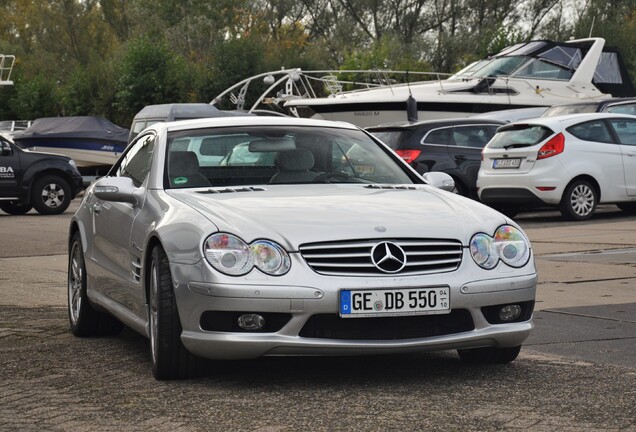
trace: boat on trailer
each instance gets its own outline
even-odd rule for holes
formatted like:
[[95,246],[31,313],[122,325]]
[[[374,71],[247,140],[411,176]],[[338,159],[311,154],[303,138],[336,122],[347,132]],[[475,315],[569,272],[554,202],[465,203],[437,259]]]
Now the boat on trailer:
[[86,175],[97,174],[102,174],[114,164],[127,146],[129,130],[116,125],[101,117],[76,116],[74,117],[53,117],[36,119],[30,127],[20,132],[16,132],[13,138],[14,142],[21,147],[28,150],[62,154],[72,158],[82,173]]
[[[536,107],[545,107],[577,101],[599,100],[614,97],[636,96],[634,87],[618,50],[607,46],[603,38],[589,38],[562,42],[539,40],[514,45],[489,58],[477,61],[455,74],[396,71],[349,71],[339,70],[305,71],[298,69],[285,69],[260,74],[237,83],[217,96],[210,104],[220,105],[229,101],[236,109],[254,113],[264,112],[351,122],[361,127],[403,121],[465,117],[485,112]],[[249,89],[254,83],[266,89],[261,93]],[[247,96],[255,93],[260,95],[250,101]]]

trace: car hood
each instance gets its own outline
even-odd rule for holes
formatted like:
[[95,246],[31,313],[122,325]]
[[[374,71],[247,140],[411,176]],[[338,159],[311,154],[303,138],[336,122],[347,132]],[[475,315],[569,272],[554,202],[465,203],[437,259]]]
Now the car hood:
[[203,190],[170,190],[168,194],[208,218],[220,231],[235,234],[248,242],[264,238],[276,241],[290,251],[296,251],[299,245],[307,243],[356,239],[381,238],[440,238],[457,239],[466,245],[474,233],[481,232],[492,234],[503,223],[512,223],[501,214],[475,201],[428,186],[409,185],[409,189],[373,189],[360,185],[278,185],[266,187],[262,190],[210,192]]

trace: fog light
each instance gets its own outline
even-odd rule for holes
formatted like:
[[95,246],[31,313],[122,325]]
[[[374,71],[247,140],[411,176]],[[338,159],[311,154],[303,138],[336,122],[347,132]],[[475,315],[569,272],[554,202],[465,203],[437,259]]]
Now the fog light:
[[263,329],[265,325],[265,319],[263,316],[256,314],[242,314],[238,319],[238,324],[241,329],[248,331],[257,331]]
[[520,317],[521,313],[521,307],[518,305],[507,305],[502,307],[499,312],[499,316],[500,320],[504,322],[508,322],[513,321]]

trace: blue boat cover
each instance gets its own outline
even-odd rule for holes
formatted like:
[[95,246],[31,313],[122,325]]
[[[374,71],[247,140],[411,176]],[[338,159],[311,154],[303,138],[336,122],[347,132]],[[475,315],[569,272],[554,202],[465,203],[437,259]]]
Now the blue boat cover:
[[40,118],[35,120],[31,126],[23,131],[15,133],[14,140],[19,146],[22,139],[26,142],[36,139],[49,139],[53,138],[62,139],[66,138],[83,139],[92,139],[108,141],[118,144],[126,145],[128,140],[129,130],[116,125],[106,119],[101,117],[79,116],[73,117],[60,117]]

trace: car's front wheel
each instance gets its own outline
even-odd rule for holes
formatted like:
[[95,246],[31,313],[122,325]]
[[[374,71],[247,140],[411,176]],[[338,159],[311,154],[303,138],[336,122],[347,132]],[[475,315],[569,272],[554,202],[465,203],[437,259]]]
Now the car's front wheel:
[[24,215],[33,208],[30,204],[18,204],[13,201],[5,201],[0,203],[0,209],[6,213],[12,215]]
[[71,188],[68,182],[63,178],[57,175],[46,175],[35,181],[32,190],[32,202],[33,206],[40,214],[47,215],[59,214],[63,212],[69,207],[71,200]]
[[521,345],[513,347],[488,347],[468,349],[461,349],[457,351],[462,361],[474,364],[505,364],[514,361],[520,352]]
[[598,199],[596,190],[592,184],[585,180],[580,179],[574,181],[566,188],[561,200],[560,206],[560,210],[563,217],[569,220],[576,220],[580,221],[590,219],[593,215],[598,203]]
[[197,358],[188,352],[181,340],[182,327],[180,322],[168,259],[163,249],[159,245],[153,249],[150,271],[149,290],[149,326],[153,376],[158,379],[165,379],[186,378],[193,375],[197,366]]
[[69,251],[68,270],[68,311],[70,326],[72,333],[77,336],[101,336],[114,335],[120,333],[123,327],[122,323],[107,313],[100,312],[94,309],[89,302],[87,295],[87,277],[81,239],[79,233],[75,232],[72,237],[71,244]]

